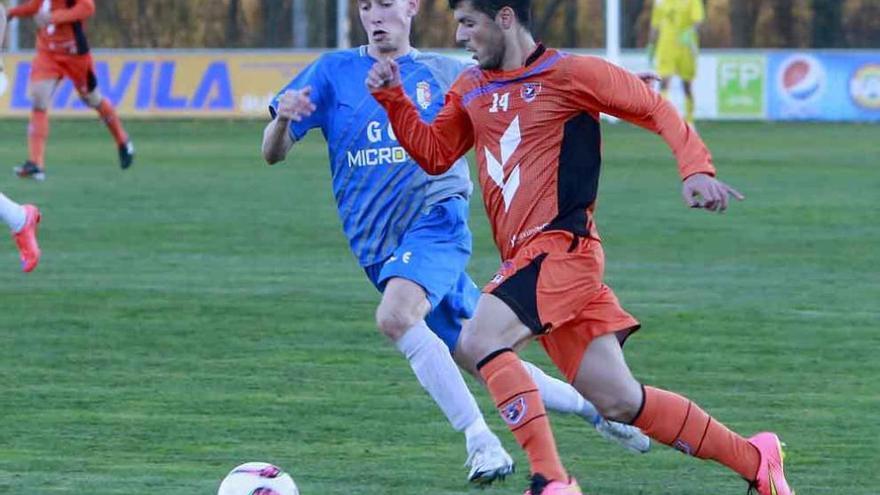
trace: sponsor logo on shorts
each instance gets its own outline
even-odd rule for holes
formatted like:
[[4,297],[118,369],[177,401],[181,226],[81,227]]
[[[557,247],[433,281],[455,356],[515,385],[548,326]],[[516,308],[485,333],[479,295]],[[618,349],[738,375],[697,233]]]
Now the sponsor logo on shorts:
[[405,264],[409,264],[413,255],[412,251],[406,251],[399,259],[397,255],[393,255],[385,261],[385,265],[401,260]]
[[491,281],[492,284],[500,284],[505,278],[513,273],[515,265],[514,266],[513,262],[508,260],[503,262],[501,266],[494,276]]
[[519,397],[514,400],[502,408],[501,413],[502,417],[508,425],[513,426],[519,424],[525,416],[527,411],[527,406],[524,397]]

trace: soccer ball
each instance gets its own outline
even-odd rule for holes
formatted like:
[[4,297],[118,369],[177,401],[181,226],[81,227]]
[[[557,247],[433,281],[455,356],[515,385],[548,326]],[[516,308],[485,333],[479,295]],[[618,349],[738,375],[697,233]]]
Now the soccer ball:
[[236,467],[223,479],[218,491],[218,495],[299,495],[299,491],[291,476],[276,466],[261,462],[249,462]]

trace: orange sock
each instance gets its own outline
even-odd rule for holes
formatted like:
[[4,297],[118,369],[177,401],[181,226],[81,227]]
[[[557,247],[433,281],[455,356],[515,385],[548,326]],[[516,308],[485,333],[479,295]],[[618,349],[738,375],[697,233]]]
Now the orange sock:
[[118,117],[114,109],[107,99],[104,98],[96,109],[100,116],[107,126],[118,146],[124,144],[128,141],[128,136],[122,125],[121,121]]
[[557,480],[568,481],[569,477],[560,460],[548,418],[536,385],[518,357],[512,350],[506,349],[487,357],[478,366],[499,411],[520,445],[526,452],[530,462],[532,474],[539,473],[549,480]]
[[673,447],[687,454],[703,459],[714,460],[731,469],[747,480],[754,481],[760,461],[760,455],[756,448],[745,439],[732,431],[706,413],[697,405],[686,398],[674,393],[646,386],[644,390],[644,399],[642,410],[632,424],[657,441]]
[[38,165],[40,169],[44,168],[45,150],[49,132],[49,127],[48,114],[46,110],[32,109],[28,131],[29,160]]

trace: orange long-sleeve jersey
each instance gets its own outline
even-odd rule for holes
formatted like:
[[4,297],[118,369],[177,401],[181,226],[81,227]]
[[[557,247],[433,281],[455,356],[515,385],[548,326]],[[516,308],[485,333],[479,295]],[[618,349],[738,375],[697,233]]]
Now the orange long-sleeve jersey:
[[387,112],[399,141],[416,162],[429,174],[442,174],[471,147],[475,146],[484,203],[502,259],[510,259],[533,235],[546,230],[565,230],[581,235],[597,235],[591,216],[597,193],[601,159],[600,112],[618,117],[659,134],[674,152],[682,178],[698,173],[715,174],[710,153],[701,139],[680,117],[674,107],[633,74],[599,58],[566,54],[540,45],[524,67],[513,71],[485,71],[475,67],[461,74],[447,94],[445,105],[432,124],[426,124],[400,87],[385,89],[374,95]]
[[76,54],[84,54],[89,52],[89,47],[84,30],[85,20],[94,14],[95,10],[94,0],[30,0],[9,10],[7,14],[7,18],[20,17],[31,17],[35,15],[42,9],[48,9],[51,15],[51,23],[47,26],[38,30],[37,37],[37,50],[59,53]]

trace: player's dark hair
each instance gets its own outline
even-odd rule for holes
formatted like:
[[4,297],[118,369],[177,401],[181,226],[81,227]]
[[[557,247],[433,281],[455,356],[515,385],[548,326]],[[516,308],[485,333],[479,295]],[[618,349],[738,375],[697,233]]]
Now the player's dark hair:
[[[531,18],[531,0],[466,0],[471,2],[472,6],[477,10],[486,14],[490,17],[494,19],[500,10],[505,7],[509,7],[513,9],[520,23],[524,26],[529,27]],[[455,9],[463,0],[448,0],[450,9]]]

